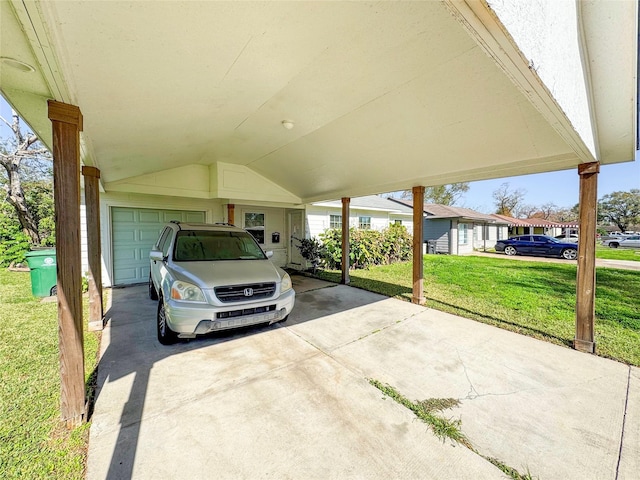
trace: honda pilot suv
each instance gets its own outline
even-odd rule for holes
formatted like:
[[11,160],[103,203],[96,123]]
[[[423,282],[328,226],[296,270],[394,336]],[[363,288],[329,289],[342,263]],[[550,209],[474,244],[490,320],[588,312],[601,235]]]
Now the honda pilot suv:
[[250,233],[240,228],[225,224],[200,224],[172,222],[164,227],[157,242],[150,253],[149,298],[158,300],[157,317],[157,335],[160,343],[166,345],[174,343],[178,338],[195,338],[196,335],[244,326],[284,321],[294,307],[295,295],[289,274],[269,261],[271,252],[265,253]]

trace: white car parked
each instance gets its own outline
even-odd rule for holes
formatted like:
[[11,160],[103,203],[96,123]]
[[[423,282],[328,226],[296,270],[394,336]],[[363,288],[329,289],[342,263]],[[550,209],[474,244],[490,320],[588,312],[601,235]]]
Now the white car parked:
[[618,236],[605,238],[602,242],[602,246],[608,246],[611,248],[640,248],[640,235],[622,235]]
[[231,225],[221,224],[194,224],[171,222],[164,227],[157,242],[150,253],[149,298],[158,300],[157,321],[157,336],[160,343],[166,345],[173,343],[180,338],[193,338],[199,334],[251,325],[285,321],[294,306],[295,294],[289,274],[269,261],[271,252],[265,253],[251,234],[245,230]]

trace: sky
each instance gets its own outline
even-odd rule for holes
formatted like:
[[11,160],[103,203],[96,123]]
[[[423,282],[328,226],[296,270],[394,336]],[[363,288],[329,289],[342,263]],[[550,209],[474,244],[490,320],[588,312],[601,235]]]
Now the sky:
[[[468,183],[470,188],[456,204],[485,213],[492,213],[495,209],[492,194],[504,183],[509,183],[509,191],[520,190],[525,192],[523,203],[527,205],[540,206],[545,204],[552,203],[559,207],[571,208],[579,201],[579,177],[576,168],[569,170],[473,182]],[[609,165],[601,165],[598,181],[598,198],[616,191],[628,191],[632,189],[640,189],[640,159],[631,162]],[[11,123],[11,108],[0,95],[0,115]],[[11,133],[4,124],[0,124],[0,136],[5,138]]]

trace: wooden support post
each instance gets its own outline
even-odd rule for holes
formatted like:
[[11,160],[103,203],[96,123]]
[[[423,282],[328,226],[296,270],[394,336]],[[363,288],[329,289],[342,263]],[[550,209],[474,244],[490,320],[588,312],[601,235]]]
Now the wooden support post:
[[48,100],[48,116],[52,123],[53,145],[54,201],[55,209],[57,270],[57,286],[59,337],[59,351],[61,382],[61,417],[69,429],[82,424],[85,413],[85,391],[83,335],[80,234],[80,153],[79,134],[83,126],[83,117],[78,107],[55,101]]
[[234,225],[235,225],[235,205],[233,204],[227,204],[227,223]]
[[578,165],[578,171],[580,178],[579,221],[578,256],[576,292],[576,335],[574,341],[574,348],[582,352],[595,353],[596,346],[594,335],[595,313],[595,296],[596,278],[595,259],[597,212],[597,180],[600,164],[596,162]]
[[88,264],[89,270],[88,274],[89,312],[89,320],[88,329],[91,331],[99,331],[103,330],[103,315],[104,317],[102,294],[100,229],[99,190],[99,186],[100,170],[94,167],[88,166],[82,166],[82,173],[84,180],[87,238]]
[[413,187],[412,195],[413,193],[413,287],[412,302],[418,304],[424,304],[425,300],[424,296],[423,277],[423,247],[424,239],[423,224],[424,196],[425,186]]
[[350,283],[349,271],[350,261],[349,224],[349,214],[350,198],[344,197],[342,200],[342,253],[341,270],[342,268],[341,277],[341,283],[347,285]]

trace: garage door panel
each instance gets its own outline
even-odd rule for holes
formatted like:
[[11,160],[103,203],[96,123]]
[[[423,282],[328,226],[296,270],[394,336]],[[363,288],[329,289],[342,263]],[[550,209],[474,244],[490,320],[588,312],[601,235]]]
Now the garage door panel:
[[162,212],[156,211],[139,211],[139,223],[153,223],[155,224],[163,222]]
[[132,211],[126,211],[130,209],[114,209],[112,213],[112,220],[115,222],[128,222],[133,223],[136,219],[136,212]]
[[[186,212],[172,212],[168,211],[170,212],[163,212],[163,216],[162,216],[164,224],[165,223],[167,223],[173,220],[186,222]],[[193,213],[197,213],[199,212],[195,212]]]
[[185,212],[186,222],[194,222],[192,223],[204,222],[204,220],[201,215],[198,215],[202,212]]
[[135,260],[137,259],[136,249],[130,247],[128,248],[124,245],[116,251],[114,251],[114,261]]
[[113,285],[121,285],[147,282],[149,274],[149,252],[158,238],[164,224],[172,220],[187,222],[205,222],[205,212],[200,211],[180,211],[153,209],[139,209],[123,207],[114,207],[111,209],[112,233]]
[[138,231],[138,241],[149,243],[150,247],[154,245],[158,238],[161,228],[154,227],[156,228],[146,228],[146,227]]

